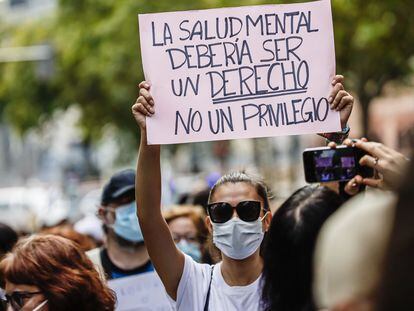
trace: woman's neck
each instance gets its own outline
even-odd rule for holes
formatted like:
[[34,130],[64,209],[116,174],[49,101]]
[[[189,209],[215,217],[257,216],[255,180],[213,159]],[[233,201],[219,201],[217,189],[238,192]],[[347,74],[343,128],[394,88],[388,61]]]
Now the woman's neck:
[[226,283],[230,286],[245,286],[250,284],[257,280],[262,272],[263,266],[263,261],[259,253],[258,249],[254,254],[245,259],[241,260],[235,260],[224,255],[222,255],[223,258],[221,266],[221,272]]

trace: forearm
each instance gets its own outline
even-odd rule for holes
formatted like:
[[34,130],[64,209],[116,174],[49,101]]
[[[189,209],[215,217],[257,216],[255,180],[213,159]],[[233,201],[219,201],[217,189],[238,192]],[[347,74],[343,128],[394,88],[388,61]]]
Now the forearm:
[[162,218],[161,209],[161,182],[160,159],[160,145],[147,145],[146,133],[143,129],[141,132],[141,141],[138,155],[136,185],[136,197],[139,208],[138,211],[139,216],[141,220]]
[[164,219],[161,212],[161,181],[160,158],[160,145],[147,145],[146,132],[142,130],[141,135],[141,142],[138,156],[136,186],[136,190],[137,212],[145,243],[152,262],[168,293],[174,299],[176,298],[177,290],[184,266],[184,256],[178,251],[173,240],[167,224]]

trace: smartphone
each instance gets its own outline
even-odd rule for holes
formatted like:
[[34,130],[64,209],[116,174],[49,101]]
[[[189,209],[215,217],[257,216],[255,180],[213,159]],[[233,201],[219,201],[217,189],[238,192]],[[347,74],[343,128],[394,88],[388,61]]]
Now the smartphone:
[[356,175],[360,175],[365,178],[373,176],[373,169],[368,167],[359,165],[359,160],[367,153],[355,147],[339,146],[335,149],[329,147],[311,148],[305,149],[303,153],[303,159],[305,175],[305,178],[308,183],[338,181],[347,181],[351,179]]

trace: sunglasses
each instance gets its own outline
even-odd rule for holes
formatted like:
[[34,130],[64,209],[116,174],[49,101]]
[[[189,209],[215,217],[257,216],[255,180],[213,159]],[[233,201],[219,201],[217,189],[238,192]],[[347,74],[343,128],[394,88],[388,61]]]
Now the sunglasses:
[[242,220],[246,222],[251,222],[255,221],[259,218],[261,209],[261,203],[258,201],[241,201],[234,207],[226,202],[219,202],[208,204],[207,209],[208,214],[212,222],[217,223],[224,223],[230,220],[233,216],[234,210],[236,210],[238,217]]
[[1,302],[1,306],[3,309],[1,310],[5,310],[7,309],[7,305],[11,305],[12,309],[17,311],[18,310],[22,309],[26,301],[26,299],[30,298],[35,295],[41,294],[41,292],[14,292],[10,295],[6,294],[2,297]]

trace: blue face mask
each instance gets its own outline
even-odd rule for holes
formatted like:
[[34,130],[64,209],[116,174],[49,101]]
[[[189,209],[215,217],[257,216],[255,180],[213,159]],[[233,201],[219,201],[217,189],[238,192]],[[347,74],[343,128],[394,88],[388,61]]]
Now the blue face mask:
[[176,245],[179,250],[193,258],[196,262],[201,262],[201,253],[200,248],[198,243],[194,242],[189,242],[184,239],[181,239]]
[[116,218],[113,227],[115,233],[126,240],[137,243],[138,242],[143,242],[144,240],[141,229],[139,225],[138,220],[136,213],[136,205],[135,201],[131,202],[131,203],[117,207],[115,211],[115,216]]

